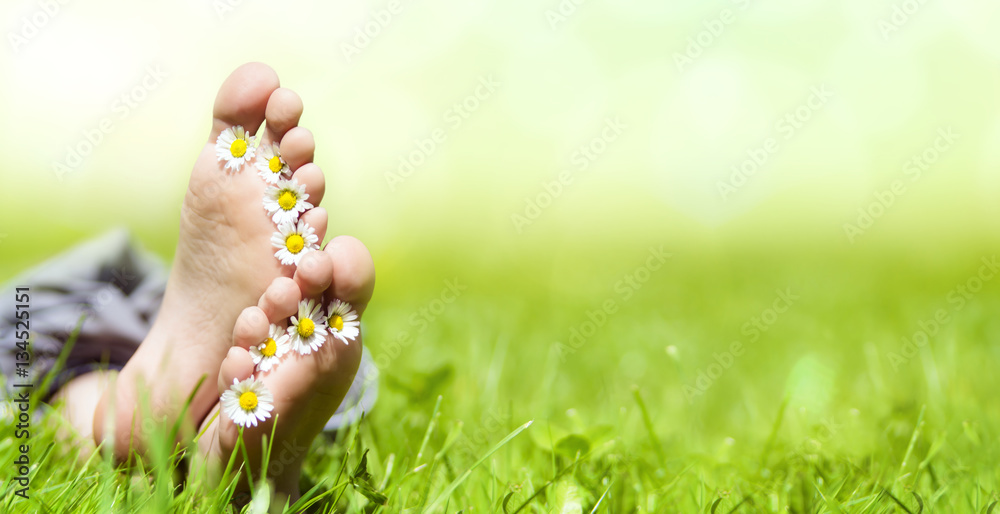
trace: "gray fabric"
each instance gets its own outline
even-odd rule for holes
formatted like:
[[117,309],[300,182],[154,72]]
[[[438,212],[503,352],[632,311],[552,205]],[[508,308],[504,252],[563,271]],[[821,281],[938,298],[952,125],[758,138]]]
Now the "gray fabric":
[[[52,369],[69,336],[83,315],[84,320],[76,343],[70,352],[64,369],[56,379],[54,390],[74,377],[95,369],[121,369],[148,333],[160,305],[166,285],[166,268],[160,260],[135,246],[127,230],[116,229],[81,244],[23,273],[4,286],[0,295],[0,365],[9,392],[15,371],[15,287],[30,287],[30,325],[32,357],[31,381],[38,385],[45,373]],[[326,427],[331,430],[354,420],[362,411],[369,412],[377,397],[377,370],[366,347],[359,370],[347,396]]]

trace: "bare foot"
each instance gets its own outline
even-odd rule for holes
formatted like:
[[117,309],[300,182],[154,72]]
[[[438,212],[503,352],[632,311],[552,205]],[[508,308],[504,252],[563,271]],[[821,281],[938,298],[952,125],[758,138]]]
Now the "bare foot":
[[[185,420],[192,426],[199,424],[219,398],[213,385],[231,344],[231,330],[244,307],[254,304],[276,277],[292,277],[296,266],[281,264],[270,241],[277,228],[263,202],[269,184],[256,164],[260,156],[234,171],[218,158],[216,147],[220,133],[239,125],[252,135],[267,121],[258,152],[269,155],[273,143],[279,143],[280,154],[297,184],[304,187],[311,205],[318,205],[324,193],[324,175],[313,162],[314,140],[308,129],[297,126],[303,108],[301,100],[293,91],[279,87],[278,75],[267,65],[253,63],[240,66],[222,85],[215,102],[213,128],[191,174],[182,208],[178,245],[162,306],[152,329],[99,404],[94,417],[94,432],[97,443],[113,438],[116,457],[125,459],[130,448],[143,451],[141,418],[158,423],[172,424],[177,421],[187,396],[194,394]],[[327,212],[320,207],[302,213],[300,219],[310,225],[322,241],[327,225]],[[140,399],[152,410],[153,419],[138,415]],[[195,392],[196,385],[205,378],[205,384]]]
[[[298,309],[312,301],[321,304],[320,326],[325,322],[334,327],[351,327],[350,317],[328,319],[329,306],[337,300],[347,303],[360,317],[369,303],[374,287],[374,267],[368,250],[355,238],[342,236],[333,239],[323,252],[314,252],[304,257],[293,279],[276,278],[260,299],[257,306],[245,309],[236,322],[233,332],[233,345],[222,365],[218,383],[219,393],[224,394],[233,384],[253,376],[261,381],[273,398],[272,406],[244,430],[244,440],[249,458],[248,467],[256,481],[262,476],[261,469],[262,435],[274,433],[271,464],[266,471],[280,497],[295,500],[299,494],[298,486],[301,469],[311,443],[341,403],[351,385],[358,368],[362,353],[361,335],[345,329],[340,338],[330,332],[320,339],[318,347],[304,355],[290,345],[287,353],[264,366],[255,366],[252,349],[270,354],[271,326],[276,325],[282,329],[292,325],[291,317],[300,318]],[[239,428],[219,404],[201,427],[205,433],[199,441],[199,452],[215,475],[228,462],[237,444]],[[240,451],[237,455],[237,466],[244,462]],[[252,397],[248,403],[257,404],[257,397]]]

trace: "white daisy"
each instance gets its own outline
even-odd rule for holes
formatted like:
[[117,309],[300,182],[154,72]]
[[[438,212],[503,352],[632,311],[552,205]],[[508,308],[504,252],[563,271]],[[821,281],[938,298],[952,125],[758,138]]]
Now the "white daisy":
[[273,396],[263,383],[251,377],[241,382],[235,378],[231,387],[224,392],[221,398],[222,409],[235,424],[245,427],[254,426],[268,418],[273,407]]
[[310,196],[305,192],[305,187],[293,180],[279,180],[276,186],[270,186],[266,189],[263,201],[263,205],[267,212],[272,215],[273,222],[278,225],[286,221],[296,222],[301,213],[314,206],[306,201]]
[[291,172],[288,165],[282,158],[277,144],[273,143],[270,145],[261,145],[260,152],[256,165],[259,171],[258,173],[267,183],[276,184],[287,174]]
[[315,233],[315,229],[303,220],[297,222],[287,221],[279,224],[278,231],[272,234],[271,241],[272,246],[279,249],[274,255],[284,265],[298,265],[303,255],[311,251],[319,249],[319,238]]
[[259,345],[250,348],[250,353],[254,363],[258,370],[265,372],[269,371],[279,363],[281,357],[291,349],[291,345],[285,329],[275,324],[271,324],[269,337]]
[[292,347],[302,355],[307,355],[319,349],[325,342],[328,328],[324,320],[320,303],[313,300],[301,300],[298,307],[298,316],[291,317],[291,326],[287,329],[291,340]]
[[349,303],[337,299],[329,305],[327,317],[327,325],[331,335],[341,340],[345,345],[349,344],[349,340],[354,340],[359,334],[359,325],[358,316],[355,310],[351,307]]
[[255,153],[254,140],[254,136],[250,135],[242,126],[236,126],[225,129],[221,132],[217,140],[216,147],[217,156],[219,160],[225,162],[224,170],[240,171],[245,163],[252,161]]

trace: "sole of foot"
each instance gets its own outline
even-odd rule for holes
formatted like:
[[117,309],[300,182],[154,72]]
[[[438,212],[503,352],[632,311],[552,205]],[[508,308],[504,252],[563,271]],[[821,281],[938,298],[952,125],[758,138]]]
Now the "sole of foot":
[[[251,62],[235,70],[223,83],[215,100],[211,133],[194,166],[182,207],[178,243],[162,306],[150,332],[100,401],[93,420],[96,443],[109,442],[119,460],[128,459],[131,450],[145,452],[144,434],[155,426],[181,426],[191,429],[207,414],[218,398],[213,385],[231,344],[231,330],[244,307],[252,305],[277,277],[292,277],[296,267],[280,264],[269,241],[277,227],[262,205],[267,185],[251,161],[237,171],[225,170],[216,153],[216,141],[223,130],[240,125],[253,135],[264,125],[260,149],[277,142],[294,180],[305,187],[309,203],[318,205],[324,194],[324,173],[312,161],[315,147],[311,132],[297,125],[304,106],[296,93],[280,86],[276,73],[266,65]],[[318,206],[301,214],[301,219],[312,225],[321,241],[327,228],[327,212]]]

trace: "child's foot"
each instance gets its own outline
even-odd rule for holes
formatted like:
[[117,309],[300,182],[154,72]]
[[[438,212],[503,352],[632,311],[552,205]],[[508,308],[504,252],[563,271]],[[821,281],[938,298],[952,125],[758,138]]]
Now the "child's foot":
[[[105,394],[95,414],[94,433],[98,443],[113,437],[116,456],[125,458],[130,447],[143,450],[141,435],[149,425],[137,422],[141,400],[152,412],[155,424],[176,422],[184,402],[204,376],[206,381],[194,395],[187,414],[193,425],[201,421],[218,399],[214,383],[231,341],[231,330],[243,308],[254,303],[276,277],[291,277],[296,267],[280,264],[270,241],[277,228],[262,204],[267,184],[261,177],[253,160],[236,172],[225,170],[216,153],[216,141],[221,131],[239,125],[254,135],[266,119],[260,149],[279,142],[281,155],[294,173],[291,177],[305,187],[309,204],[318,205],[324,193],[324,176],[313,162],[314,142],[310,131],[297,126],[303,107],[297,94],[281,87],[274,71],[264,64],[252,63],[239,67],[223,84],[215,101],[212,131],[195,164],[182,207],[179,240],[162,307],[147,338],[119,374],[113,395]],[[322,241],[327,226],[327,213],[319,207],[303,213],[300,218],[312,226]]]
[[[291,349],[267,372],[257,371],[255,376],[261,380],[273,396],[273,408],[268,419],[244,430],[244,440],[250,460],[248,468],[256,481],[260,478],[262,435],[274,433],[271,458],[267,473],[279,494],[295,500],[298,496],[300,469],[311,443],[340,404],[351,385],[360,362],[362,342],[359,334],[347,344],[329,334],[319,349],[305,356]],[[279,278],[274,280],[255,307],[246,308],[237,320],[233,333],[233,345],[221,367],[218,384],[220,394],[229,389],[235,379],[243,381],[256,371],[249,349],[268,339],[270,323],[285,327],[289,317],[297,315],[300,301],[313,299],[322,303],[324,320],[327,306],[335,299],[347,302],[361,316],[373,293],[375,275],[371,258],[365,246],[354,238],[342,236],[333,239],[323,252],[314,252],[304,257],[293,279]],[[240,428],[223,412],[215,415],[221,407],[217,405],[202,427],[205,432],[199,441],[200,454],[206,458],[206,464],[216,472],[227,463],[236,446]],[[241,450],[237,455],[237,465],[243,463]]]

